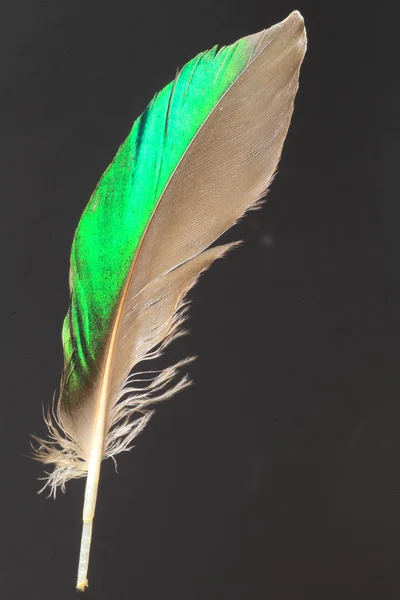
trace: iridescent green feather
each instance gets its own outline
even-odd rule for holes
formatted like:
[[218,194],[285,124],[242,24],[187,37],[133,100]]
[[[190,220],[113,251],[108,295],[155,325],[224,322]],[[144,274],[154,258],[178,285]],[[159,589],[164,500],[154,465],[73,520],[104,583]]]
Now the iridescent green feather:
[[211,246],[214,242],[264,196],[275,172],[292,115],[300,68],[306,49],[306,36],[302,16],[296,11],[280,23],[219,50],[215,48],[199,55],[185,66],[175,80],[158,93],[138,120],[101,179],[84,212],[75,234],[71,255],[70,279],[71,301],[63,329],[65,364],[58,405],[45,416],[49,432],[48,440],[37,438],[36,458],[46,464],[55,464],[45,483],[53,494],[70,479],[87,476],[82,518],[83,522],[77,588],[83,591],[88,583],[87,576],[94,515],[102,460],[127,450],[151,417],[153,404],[170,397],[188,385],[187,375],[176,382],[175,377],[182,362],[158,372],[151,371],[144,378],[133,369],[140,363],[158,356],[178,332],[184,318],[182,310],[185,297],[202,272],[234,245]]
[[63,326],[63,340],[66,369],[69,375],[64,381],[63,400],[74,404],[73,395],[91,381],[92,369],[98,369],[98,363],[108,335],[117,303],[142,236],[166,185],[193,138],[218,102],[245,67],[254,51],[254,46],[244,39],[217,51],[216,47],[199,55],[184,66],[177,78],[156,95],[142,115],[136,120],[130,133],[101,179],[88,204],[77,228],[72,248],[70,277],[71,305]]

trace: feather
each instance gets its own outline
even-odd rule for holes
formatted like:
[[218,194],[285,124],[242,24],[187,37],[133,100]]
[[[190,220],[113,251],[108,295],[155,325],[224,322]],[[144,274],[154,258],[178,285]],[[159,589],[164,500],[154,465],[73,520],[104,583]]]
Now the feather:
[[143,373],[130,374],[137,363],[157,357],[178,333],[185,314],[184,297],[202,272],[230,249],[232,245],[208,247],[264,196],[276,169],[291,118],[306,41],[303,18],[295,11],[286,20],[268,29],[241,39],[230,46],[203,52],[184,66],[173,82],[157,94],[134,124],[130,133],[101,179],[82,216],[74,236],[70,265],[70,305],[63,327],[64,366],[58,402],[44,417],[50,434],[46,440],[36,438],[35,455],[42,463],[55,465],[45,481],[52,494],[72,478],[87,476],[83,515],[83,528],[77,587],[82,590],[86,587],[91,538],[101,461],[131,447],[132,441],[150,419],[153,402],[167,398],[190,383],[186,377],[174,384],[175,372],[185,361],[160,373],[150,372],[150,380],[144,388],[140,381]]

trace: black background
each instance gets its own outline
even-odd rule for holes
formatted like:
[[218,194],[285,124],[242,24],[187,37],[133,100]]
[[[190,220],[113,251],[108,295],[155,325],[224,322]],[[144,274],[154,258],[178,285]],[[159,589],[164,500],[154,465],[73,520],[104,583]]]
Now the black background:
[[51,400],[62,366],[60,331],[68,300],[68,262],[72,236],[82,210],[104,169],[153,94],[174,77],[177,67],[214,43],[225,44],[278,22],[297,7],[305,17],[309,39],[293,121],[267,205],[235,227],[226,239],[245,239],[244,245],[206,274],[192,292],[191,335],[176,342],[159,364],[169,364],[191,353],[200,357],[187,369],[196,385],[161,407],[131,453],[121,456],[117,476],[110,461],[103,466],[96,519],[87,597],[102,600],[209,600],[397,598],[400,592],[400,435],[399,334],[400,258],[397,162],[398,157],[396,18],[383,4],[314,1],[200,0],[16,2],[2,4],[0,29],[2,317],[2,378],[0,440],[2,482],[0,497],[0,598],[74,599],[84,481],[71,482],[55,502],[36,494],[43,467],[27,458],[30,433],[45,434],[40,405]]

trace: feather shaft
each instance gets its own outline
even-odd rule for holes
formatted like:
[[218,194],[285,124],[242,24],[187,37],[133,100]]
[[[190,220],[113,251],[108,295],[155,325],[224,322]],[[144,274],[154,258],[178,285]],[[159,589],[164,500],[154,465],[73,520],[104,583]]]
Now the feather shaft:
[[[107,353],[102,381],[98,399],[93,438],[87,473],[82,520],[83,524],[78,568],[77,589],[83,591],[88,585],[87,573],[89,563],[92,533],[98,490],[101,465],[104,453],[104,444],[108,406],[109,385],[116,340],[122,312],[122,308],[127,294],[129,283],[127,283],[124,289],[121,301],[116,317]],[[133,271],[135,262],[134,262],[129,275],[128,282],[129,282]]]

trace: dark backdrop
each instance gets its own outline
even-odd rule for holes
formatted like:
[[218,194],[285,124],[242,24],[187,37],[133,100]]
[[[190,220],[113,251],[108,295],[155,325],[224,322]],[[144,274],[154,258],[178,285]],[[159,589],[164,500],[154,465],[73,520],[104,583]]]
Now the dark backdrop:
[[161,407],[131,453],[121,456],[117,476],[111,463],[103,464],[87,597],[102,600],[252,600],[398,598],[400,591],[400,431],[399,338],[400,252],[396,160],[399,144],[395,16],[379,5],[353,2],[224,0],[10,1],[1,4],[0,58],[2,306],[1,485],[0,597],[48,600],[74,598],[84,481],[71,482],[56,502],[36,494],[43,467],[27,458],[30,433],[45,434],[40,405],[50,402],[62,368],[60,329],[68,301],[68,260],[74,228],[99,177],[151,96],[175,76],[176,68],[214,43],[225,44],[279,21],[295,8],[303,12],[310,38],[295,111],[279,170],[265,208],[248,216],[227,238],[246,240],[243,246],[210,270],[193,291],[189,336],[174,343],[161,365],[193,353],[200,357],[187,369],[196,385]]

